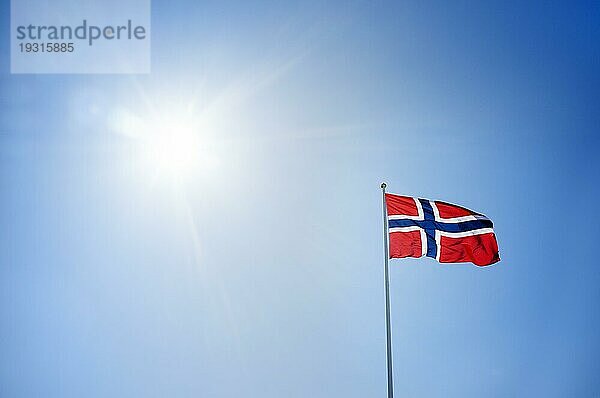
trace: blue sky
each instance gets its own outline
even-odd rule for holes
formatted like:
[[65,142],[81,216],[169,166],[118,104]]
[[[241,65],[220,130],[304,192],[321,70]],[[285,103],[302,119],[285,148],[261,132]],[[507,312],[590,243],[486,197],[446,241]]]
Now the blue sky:
[[[503,261],[482,270],[470,265],[441,265],[430,259],[391,260],[391,288],[396,396],[417,397],[587,397],[599,394],[600,271],[595,250],[599,219],[592,205],[597,198],[600,82],[600,7],[594,2],[477,2],[302,2],[152,1],[152,73],[148,75],[9,75],[9,2],[2,4],[0,87],[0,395],[8,397],[333,397],[385,397],[385,339],[380,182],[387,181],[389,191],[457,203],[488,215],[494,222]],[[185,174],[159,168],[123,121],[134,119],[150,129],[158,118],[193,123],[203,154]]]

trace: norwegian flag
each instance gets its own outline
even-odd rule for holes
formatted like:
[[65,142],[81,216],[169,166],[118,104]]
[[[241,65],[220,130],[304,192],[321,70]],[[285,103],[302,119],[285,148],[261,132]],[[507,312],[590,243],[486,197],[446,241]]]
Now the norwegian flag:
[[494,234],[492,221],[483,215],[459,206],[438,201],[390,194],[386,193],[385,197],[389,237],[389,258],[418,257],[426,256],[434,258],[441,263],[471,262],[478,266],[486,266],[499,261],[498,245]]

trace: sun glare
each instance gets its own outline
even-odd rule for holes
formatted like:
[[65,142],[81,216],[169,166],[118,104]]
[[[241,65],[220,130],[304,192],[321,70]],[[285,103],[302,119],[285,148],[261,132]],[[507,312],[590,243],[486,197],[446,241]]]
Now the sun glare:
[[215,155],[209,151],[209,138],[206,131],[202,131],[202,127],[198,121],[183,112],[171,110],[163,111],[157,114],[144,116],[125,111],[119,111],[114,119],[116,129],[121,133],[135,140],[136,148],[140,158],[153,174],[166,175],[177,178],[185,177],[214,166],[217,160]]
[[159,169],[175,174],[180,174],[189,172],[193,169],[195,165],[199,164],[202,150],[198,132],[193,131],[192,126],[172,121],[166,121],[150,127],[146,138],[141,144],[144,148],[144,154],[149,162],[154,164]]

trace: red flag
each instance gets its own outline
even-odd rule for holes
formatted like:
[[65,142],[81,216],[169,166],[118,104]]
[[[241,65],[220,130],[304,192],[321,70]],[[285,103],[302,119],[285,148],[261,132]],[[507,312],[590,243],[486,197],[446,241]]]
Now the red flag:
[[385,193],[389,239],[389,258],[419,257],[426,256],[431,257],[442,263],[471,262],[479,266],[490,265],[499,261],[498,245],[494,234],[492,221],[483,215],[459,206],[438,201],[390,194]]

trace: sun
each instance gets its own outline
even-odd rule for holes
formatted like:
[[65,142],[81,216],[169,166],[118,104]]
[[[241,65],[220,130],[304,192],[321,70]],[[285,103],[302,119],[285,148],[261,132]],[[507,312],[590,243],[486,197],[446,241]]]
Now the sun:
[[214,167],[218,160],[211,148],[210,138],[206,126],[202,126],[201,121],[189,112],[175,108],[170,108],[163,106],[160,111],[148,112],[144,115],[121,110],[113,116],[113,123],[116,130],[120,133],[133,139],[136,154],[139,161],[143,162],[145,168],[151,170],[153,175],[180,179],[192,176],[200,172]]
[[200,164],[203,150],[199,136],[200,132],[194,130],[193,124],[183,123],[181,121],[168,119],[155,121],[153,125],[148,127],[148,132],[145,139],[139,144],[143,146],[143,154],[146,158],[147,162],[154,165],[157,169],[163,171],[176,175],[180,175],[187,174],[193,171],[194,167]]

